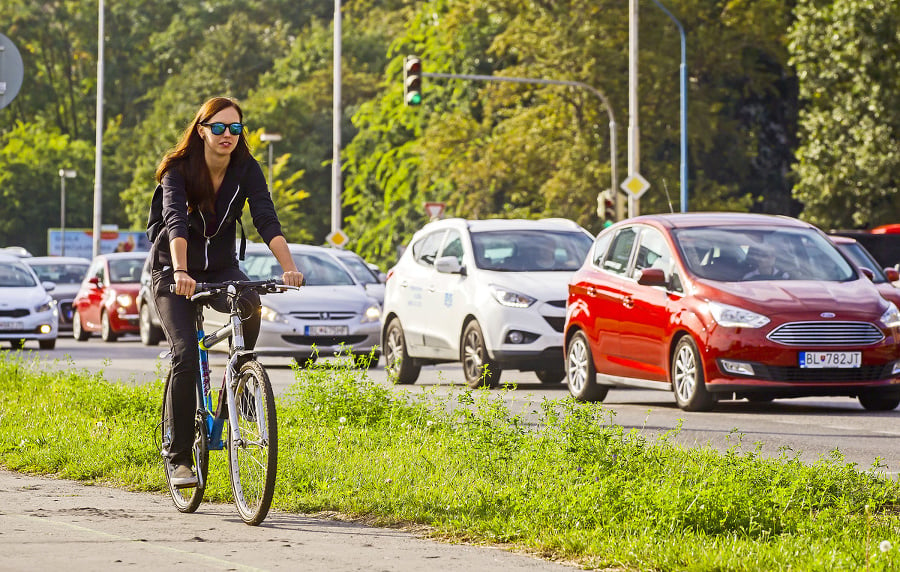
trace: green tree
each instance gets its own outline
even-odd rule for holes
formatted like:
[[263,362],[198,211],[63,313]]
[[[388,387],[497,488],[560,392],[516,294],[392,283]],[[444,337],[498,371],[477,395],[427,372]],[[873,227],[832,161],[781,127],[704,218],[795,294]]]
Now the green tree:
[[794,196],[804,204],[803,216],[815,225],[834,228],[865,228],[900,220],[900,146],[897,141],[900,130],[900,44],[897,34],[900,23],[900,4],[891,0],[801,0],[796,9],[797,21],[790,31],[792,61],[800,80],[801,111]]

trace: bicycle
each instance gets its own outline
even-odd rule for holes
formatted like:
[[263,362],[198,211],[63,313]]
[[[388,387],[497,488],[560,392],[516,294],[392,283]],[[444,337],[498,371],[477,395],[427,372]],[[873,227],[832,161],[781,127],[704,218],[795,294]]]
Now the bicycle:
[[[195,435],[192,451],[192,467],[198,479],[196,486],[181,488],[171,485],[168,459],[168,447],[171,442],[170,395],[171,369],[166,379],[161,416],[160,447],[168,489],[176,508],[182,513],[193,513],[201,503],[207,483],[209,451],[228,448],[229,472],[235,504],[243,521],[250,525],[259,525],[266,517],[273,498],[277,466],[277,420],[272,387],[264,367],[257,361],[255,352],[245,349],[242,326],[238,306],[241,293],[253,289],[261,295],[299,289],[271,279],[259,281],[231,281],[219,283],[198,283],[191,301],[201,301],[225,293],[229,309],[229,323],[210,334],[203,332],[203,303],[196,304],[196,319],[200,352],[200,372],[196,385],[197,412],[195,419]],[[215,407],[211,390],[208,350],[224,340],[231,340],[228,362]]]

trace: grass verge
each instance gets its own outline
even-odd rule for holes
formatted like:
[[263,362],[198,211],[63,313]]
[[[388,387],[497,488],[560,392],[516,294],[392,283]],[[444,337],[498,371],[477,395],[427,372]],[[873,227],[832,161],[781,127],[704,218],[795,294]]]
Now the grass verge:
[[[737,447],[723,454],[709,449],[683,449],[672,444],[669,436],[650,441],[611,422],[611,413],[600,405],[548,400],[535,406],[540,422],[536,428],[510,412],[496,392],[466,390],[443,397],[397,392],[370,381],[363,372],[339,365],[297,371],[298,382],[279,402],[279,475],[274,507],[297,512],[335,511],[379,525],[422,524],[444,538],[509,545],[550,558],[576,561],[588,568],[659,570],[751,570],[792,568],[802,570],[889,570],[900,560],[900,484],[844,462],[838,453],[811,466],[795,458],[765,459]],[[165,488],[156,438],[162,383],[135,387],[112,383],[63,363],[48,367],[19,354],[0,354],[0,465],[8,469],[156,491]],[[208,500],[231,501],[224,455],[212,452]]]

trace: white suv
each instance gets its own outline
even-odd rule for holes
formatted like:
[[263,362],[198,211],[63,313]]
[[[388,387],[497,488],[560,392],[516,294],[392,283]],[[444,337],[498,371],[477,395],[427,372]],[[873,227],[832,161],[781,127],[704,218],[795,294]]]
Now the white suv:
[[503,369],[534,371],[543,383],[557,383],[564,379],[563,333],[569,278],[582,264],[593,240],[591,234],[572,221],[565,219],[522,220],[475,220],[450,219],[429,223],[415,234],[397,264],[390,270],[386,284],[382,329],[382,345],[388,371],[396,377],[398,383],[415,383],[422,365],[461,361],[469,387],[496,386]]

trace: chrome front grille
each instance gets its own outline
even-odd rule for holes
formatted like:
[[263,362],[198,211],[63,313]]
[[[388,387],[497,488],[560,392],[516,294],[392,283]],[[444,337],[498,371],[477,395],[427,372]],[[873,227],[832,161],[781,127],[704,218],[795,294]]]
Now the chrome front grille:
[[792,346],[819,346],[846,347],[876,344],[884,339],[882,331],[872,324],[864,322],[795,322],[781,325],[768,334],[767,338],[774,342]]
[[330,321],[339,320],[349,320],[354,318],[357,314],[351,311],[296,311],[290,313],[291,316],[305,321],[311,321],[326,320]]

